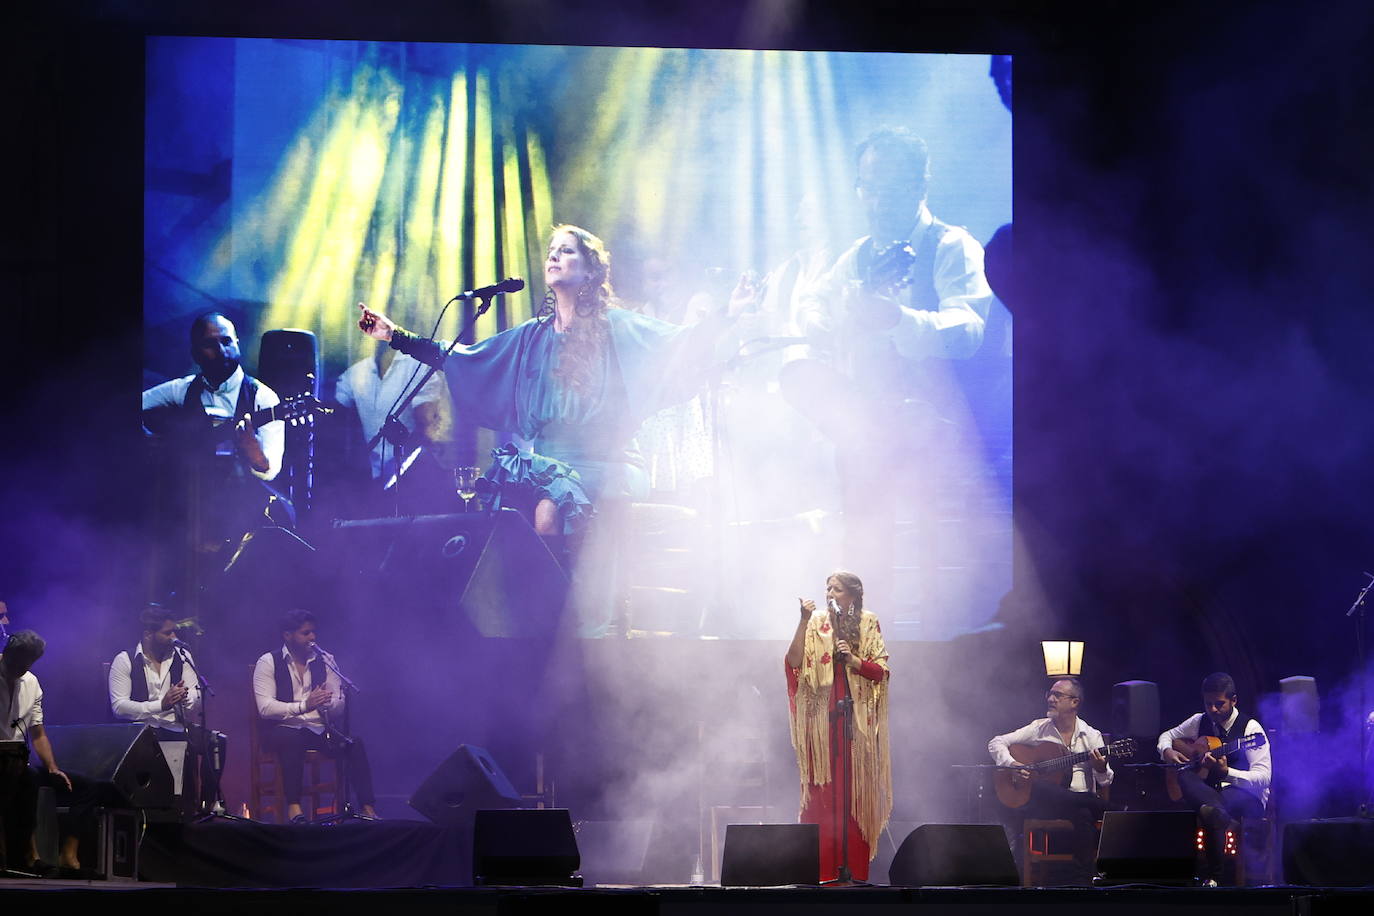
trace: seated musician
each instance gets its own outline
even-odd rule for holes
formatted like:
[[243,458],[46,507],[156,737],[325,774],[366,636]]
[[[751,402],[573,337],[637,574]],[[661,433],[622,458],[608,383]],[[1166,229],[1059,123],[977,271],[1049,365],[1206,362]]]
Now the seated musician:
[[30,667],[44,654],[47,642],[31,630],[20,630],[10,634],[0,655],[0,709],[8,710],[0,721],[0,741],[27,740],[42,769],[24,767],[19,773],[9,774],[0,796],[4,803],[0,818],[3,823],[6,856],[9,867],[42,870],[34,840],[37,791],[42,786],[52,787],[56,795],[57,804],[69,810],[60,822],[61,838],[58,866],[70,872],[80,872],[79,850],[81,834],[91,834],[94,824],[97,795],[94,784],[74,774],[70,776],[59,768],[43,724],[42,689]]
[[[1238,711],[1234,680],[1226,672],[1214,672],[1204,679],[1201,690],[1204,712],[1196,713],[1160,735],[1157,746],[1163,762],[1194,765],[1177,771],[1177,784],[1183,799],[1197,812],[1206,832],[1207,883],[1214,886],[1222,878],[1223,852],[1226,830],[1241,818],[1262,816],[1268,803],[1272,773],[1271,756],[1265,731],[1258,721]],[[1231,754],[1213,753],[1231,744],[1240,745]]]
[[998,796],[1012,817],[1069,820],[1073,825],[1075,861],[1086,878],[1093,868],[1096,851],[1096,824],[1108,806],[1096,790],[1111,784],[1114,774],[1100,750],[1105,745],[1101,733],[1078,716],[1084,693],[1078,678],[1069,677],[1054,681],[1047,694],[1047,716],[1033,721],[1015,731],[993,737],[987,745],[994,764],[1009,768],[1067,754],[1084,753],[1085,759],[1073,767],[1067,786],[1049,777],[1034,776],[1031,769],[1021,768],[1014,781],[1017,794],[1029,790],[1028,797],[1011,799],[999,788]]
[[[180,757],[184,763],[174,767],[173,774],[178,796],[182,796],[188,813],[195,808],[196,756],[188,741],[188,726],[195,724],[193,717],[201,705],[200,689],[193,671],[194,658],[174,651],[177,630],[175,613],[159,604],[149,604],[140,611],[141,639],[132,652],[122,651],[115,656],[109,668],[108,689],[112,713],[119,718],[148,725],[156,729],[165,753],[175,751],[169,763]],[[210,775],[203,772],[201,790],[212,793]]]
[[302,824],[308,821],[300,805],[305,751],[313,749],[335,758],[346,754],[350,777],[364,817],[376,818],[375,801],[368,757],[361,740],[345,735],[340,729],[345,703],[342,686],[331,658],[316,646],[316,618],[311,612],[296,608],[287,613],[281,624],[283,645],[278,651],[262,654],[254,667],[253,684],[264,747],[278,755],[288,822]]

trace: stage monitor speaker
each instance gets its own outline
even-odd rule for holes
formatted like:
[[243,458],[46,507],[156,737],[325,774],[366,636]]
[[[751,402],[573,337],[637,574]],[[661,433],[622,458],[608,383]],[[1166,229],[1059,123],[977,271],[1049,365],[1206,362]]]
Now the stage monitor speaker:
[[762,825],[727,825],[722,855],[721,886],[765,886],[818,884],[820,879],[819,825],[814,824],[766,824]]
[[156,732],[150,727],[140,724],[120,724],[45,726],[45,733],[50,739],[56,758],[65,770],[80,774],[94,781],[112,784],[129,806],[139,808],[169,808],[175,805],[173,776],[159,745]]
[[549,885],[581,887],[583,882],[577,872],[580,866],[580,857],[569,812],[565,809],[516,809],[512,810],[477,810],[475,819],[473,839],[473,878],[476,885]]
[[1001,825],[925,824],[912,831],[901,844],[889,868],[889,883],[898,886],[1014,886],[1019,884],[1019,877],[1005,830]]
[[1097,869],[1104,879],[1115,881],[1135,881],[1151,883],[1185,883],[1192,880],[1196,871],[1197,847],[1197,821],[1195,813],[1188,811],[1109,811],[1104,814],[1097,858]]
[[398,592],[442,618],[465,617],[482,637],[551,638],[558,633],[569,584],[566,573],[527,520],[513,509],[494,512],[335,521],[319,557],[329,568],[322,571],[326,579],[343,583],[339,600],[357,603],[361,611],[394,603]]
[[1156,736],[1161,732],[1159,691],[1157,683],[1141,680],[1131,680],[1113,684],[1110,722],[1112,734],[1117,737],[1134,736]]
[[518,808],[523,800],[485,748],[462,745],[440,764],[415,792],[409,802],[410,806],[440,826],[459,826],[470,822],[478,809]]
[[1284,829],[1282,847],[1283,878],[1286,883],[1297,885],[1348,887],[1368,886],[1371,879],[1371,864],[1374,860],[1374,821],[1367,818],[1338,818],[1334,819],[1304,821],[1287,824]]
[[316,336],[308,330],[294,329],[276,329],[265,332],[261,337],[259,358],[256,363],[257,376],[283,399],[305,393],[318,397],[320,392],[320,366]]

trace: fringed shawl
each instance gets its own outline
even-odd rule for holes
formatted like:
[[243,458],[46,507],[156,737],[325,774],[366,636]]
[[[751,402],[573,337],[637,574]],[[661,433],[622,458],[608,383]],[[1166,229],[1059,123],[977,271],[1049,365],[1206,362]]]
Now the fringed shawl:
[[[854,702],[854,738],[851,750],[853,784],[851,811],[872,853],[876,854],[878,836],[887,823],[892,807],[891,759],[888,720],[888,656],[876,615],[864,610],[860,620],[859,658],[879,665],[886,672],[882,681],[874,682],[855,671],[845,670]],[[832,656],[834,637],[827,612],[818,609],[807,623],[802,666],[795,670],[796,690],[791,699],[791,735],[799,766],[803,806],[812,788],[829,784],[832,778],[830,755],[830,713],[835,667]]]

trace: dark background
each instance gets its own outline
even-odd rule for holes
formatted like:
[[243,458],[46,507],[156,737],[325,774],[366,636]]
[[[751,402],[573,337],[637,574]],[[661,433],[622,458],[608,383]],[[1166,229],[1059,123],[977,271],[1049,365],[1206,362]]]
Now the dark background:
[[1006,630],[934,698],[1002,732],[1037,714],[1033,640],[1059,634],[1088,641],[1089,718],[1106,723],[1105,692],[1119,679],[1158,680],[1167,725],[1196,708],[1196,685],[1209,670],[1231,670],[1245,705],[1293,673],[1318,677],[1326,727],[1335,730],[1344,708],[1331,694],[1354,685],[1356,628],[1344,614],[1374,563],[1374,432],[1370,409],[1374,333],[1371,204],[1374,9],[1364,2],[1303,7],[1264,1],[1205,10],[1174,3],[1129,13],[1125,4],[911,3],[777,4],[796,17],[760,30],[745,3],[490,3],[234,3],[207,10],[177,3],[55,3],[12,22],[5,55],[5,215],[0,253],[6,302],[0,358],[5,444],[0,466],[0,591],[20,626],[34,626],[54,643],[39,672],[49,693],[68,699],[63,721],[99,715],[99,661],[133,641],[122,621],[145,589],[138,545],[140,466],[133,392],[140,387],[143,35],[161,33],[290,37],[1000,52],[1015,54],[1017,288],[1003,293],[1017,319],[1015,392],[1017,588],[1002,607]]

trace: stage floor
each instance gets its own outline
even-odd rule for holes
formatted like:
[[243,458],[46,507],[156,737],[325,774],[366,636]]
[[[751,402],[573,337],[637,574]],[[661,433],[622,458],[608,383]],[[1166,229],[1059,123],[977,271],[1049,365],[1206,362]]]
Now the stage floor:
[[859,909],[964,916],[993,912],[1030,916],[1101,916],[1105,913],[1129,916],[1167,912],[1172,916],[1250,916],[1342,916],[1369,913],[1374,905],[1374,890],[1299,887],[1232,888],[913,888],[879,887],[833,888],[603,887],[574,890],[559,888],[463,888],[222,890],[111,882],[34,882],[0,881],[0,891],[7,906],[25,914],[71,913],[85,906],[101,906],[98,896],[112,891],[147,899],[120,902],[178,908],[204,916],[239,914],[250,910],[257,916],[299,916],[302,912],[361,916],[398,907],[411,916],[430,914],[450,916],[513,916],[575,912],[675,916],[754,916],[794,912],[815,916],[846,913]]

